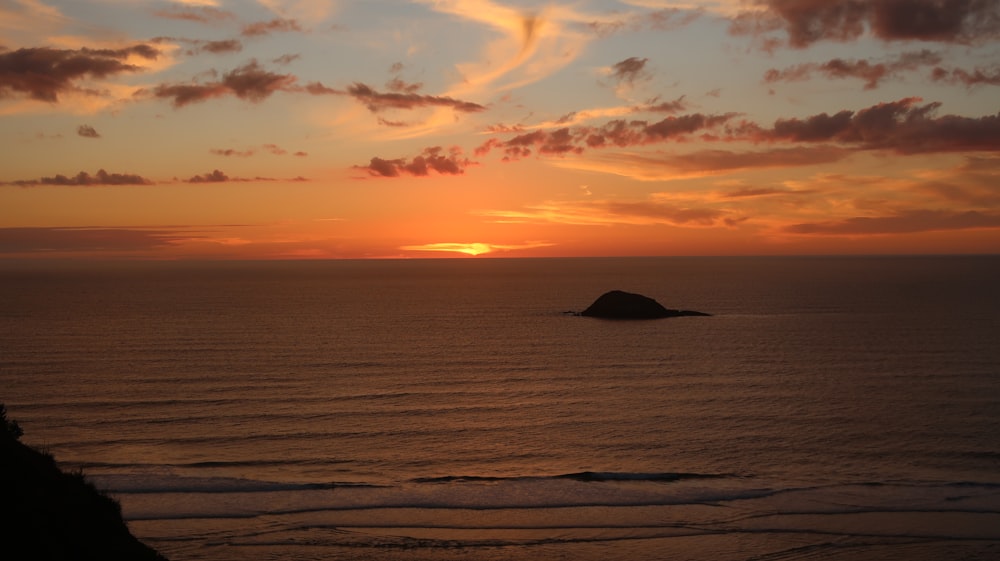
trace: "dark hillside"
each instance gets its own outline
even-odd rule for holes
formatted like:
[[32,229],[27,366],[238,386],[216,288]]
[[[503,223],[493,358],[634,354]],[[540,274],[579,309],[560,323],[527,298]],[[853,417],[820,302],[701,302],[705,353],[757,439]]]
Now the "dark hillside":
[[101,560],[106,561],[165,561],[164,557],[139,541],[130,533],[122,517],[119,504],[86,481],[81,473],[66,473],[60,470],[52,456],[38,451],[20,442],[21,430],[17,423],[7,419],[5,408],[0,404],[0,515],[0,559],[28,559],[39,561]]

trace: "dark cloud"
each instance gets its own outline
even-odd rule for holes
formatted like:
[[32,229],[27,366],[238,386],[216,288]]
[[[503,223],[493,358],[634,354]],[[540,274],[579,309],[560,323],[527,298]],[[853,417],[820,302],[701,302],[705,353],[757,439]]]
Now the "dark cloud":
[[179,108],[191,103],[228,95],[234,95],[238,98],[253,102],[262,101],[277,91],[292,91],[296,78],[291,75],[274,73],[263,69],[256,61],[252,61],[223,75],[222,81],[200,84],[164,84],[154,88],[152,95],[158,98],[171,99],[174,106]]
[[0,51],[0,99],[15,94],[25,94],[34,99],[56,103],[60,94],[70,91],[87,91],[76,87],[75,82],[85,78],[103,78],[122,73],[140,71],[140,67],[124,62],[129,56],[134,55],[151,60],[158,57],[159,51],[149,45],[139,44],[120,49],[82,49],[25,48],[9,51]]
[[790,233],[800,234],[843,235],[901,234],[949,230],[986,229],[1000,228],[1000,215],[975,211],[958,212],[939,210],[910,210],[887,216],[869,217],[854,217],[843,220],[811,223],[803,223],[787,226],[784,230]]
[[476,148],[475,154],[480,157],[495,149],[502,150],[508,160],[528,157],[535,150],[542,154],[555,154],[580,153],[587,149],[635,146],[682,139],[700,131],[715,129],[730,120],[735,115],[705,115],[697,113],[678,116],[670,116],[656,122],[641,120],[614,120],[597,127],[587,126],[567,127],[553,131],[539,130],[517,135],[507,140],[493,138]]
[[301,58],[301,54],[285,54],[271,61],[276,64],[283,65],[287,65],[291,63],[300,58]]
[[390,80],[386,83],[386,88],[391,91],[394,92],[410,94],[418,91],[423,87],[423,83],[408,83],[397,77]]
[[241,52],[243,47],[242,43],[238,40],[234,39],[228,40],[210,41],[202,42],[198,48],[200,52],[207,52],[215,54]]
[[806,166],[832,163],[845,159],[850,155],[850,151],[834,147],[820,146],[818,147],[797,147],[768,150],[739,152],[723,150],[703,150],[687,154],[667,156],[664,160],[672,167],[683,171],[696,172],[707,172],[744,169],[779,167]]
[[59,174],[52,177],[43,177],[39,179],[14,181],[3,183],[7,185],[13,185],[26,187],[43,185],[64,186],[90,186],[113,185],[151,185],[153,182],[139,175],[131,174],[109,173],[100,168],[94,175],[82,171],[71,177]]
[[786,68],[782,70],[774,69],[767,71],[764,77],[764,83],[805,80],[810,78],[813,73],[819,73],[830,79],[858,78],[865,81],[865,89],[875,89],[883,79],[895,76],[904,71],[914,71],[923,66],[932,66],[941,63],[941,55],[928,50],[905,53],[887,62],[872,62],[868,60],[855,60],[833,59],[824,63],[806,63]]
[[1000,3],[994,0],[758,0],[756,4],[766,8],[762,11],[745,12],[734,19],[731,31],[736,34],[765,34],[780,30],[786,32],[788,42],[792,47],[802,48],[821,40],[848,41],[858,38],[867,31],[883,40],[914,40],[947,42],[968,44],[993,40],[1000,36]]
[[17,228],[0,228],[0,253],[13,254],[46,253],[86,251],[137,251],[167,246],[193,238],[175,231],[113,228],[51,227],[21,227]]
[[230,149],[210,149],[209,152],[214,155],[230,157],[249,157],[255,154],[256,150],[252,149],[242,150]]
[[[443,107],[448,107],[461,112],[477,112],[485,110],[484,106],[471,102],[456,100],[451,97],[423,95],[411,92],[403,93],[396,92],[386,93],[381,93],[362,83],[353,83],[347,90],[347,94],[364,103],[367,108],[374,113],[389,109],[411,109],[430,106]],[[331,90],[315,93],[335,93]],[[310,84],[307,89],[315,86]],[[322,85],[314,84],[318,87]]]
[[328,87],[319,82],[314,82],[306,85],[304,88],[305,91],[313,95],[347,95],[347,92]]
[[277,18],[269,21],[257,22],[244,26],[241,32],[242,35],[248,37],[266,35],[277,32],[301,32],[302,30],[297,20]]
[[[255,148],[249,148],[241,150],[230,148],[224,149],[210,149],[210,153],[220,156],[250,157],[254,155],[259,151]],[[261,149],[271,154],[280,156],[289,154],[287,150],[275,144],[265,144],[260,146]],[[305,152],[297,152],[293,155],[305,155]]]
[[212,172],[194,176],[187,180],[188,183],[219,183],[229,181],[230,179],[225,173],[217,169]]
[[988,151],[995,152],[1000,150],[1000,114],[974,118],[950,115],[934,118],[933,113],[940,107],[940,103],[919,104],[920,98],[907,98],[899,101],[883,103],[857,111],[844,110],[831,116],[825,113],[802,119],[783,119],[777,121],[772,129],[751,132],[750,136],[757,140],[779,140],[797,142],[834,142],[852,145],[862,149],[884,149],[906,154],[935,152]]
[[89,138],[100,138],[100,134],[93,127],[89,125],[80,125],[77,129],[77,134],[82,137]]
[[661,101],[657,98],[652,99],[644,105],[635,108],[636,112],[674,113],[688,109],[689,105],[685,100],[685,96],[683,96],[671,101]]
[[1000,65],[990,69],[977,68],[971,71],[963,69],[947,69],[940,67],[934,69],[931,76],[934,81],[943,82],[954,84],[962,84],[968,87],[972,87],[980,85],[1000,85]]
[[[277,181],[277,179],[269,177],[263,177],[259,176],[250,178],[240,177],[231,177],[220,170],[216,169],[211,172],[193,176],[184,181],[188,183],[215,183],[238,182],[260,182]],[[290,180],[293,181],[306,181],[305,178],[298,177]]]
[[644,78],[648,76],[644,70],[648,60],[647,58],[630,57],[615,64],[611,68],[611,77],[619,83],[632,84],[636,81]]
[[431,170],[444,175],[460,175],[464,173],[465,167],[475,164],[463,156],[461,149],[453,148],[445,153],[442,147],[431,147],[423,150],[421,154],[408,161],[404,159],[397,159],[389,160],[373,157],[367,166],[357,166],[358,168],[367,170],[370,175],[380,177],[398,177],[402,175],[421,176],[428,176]]

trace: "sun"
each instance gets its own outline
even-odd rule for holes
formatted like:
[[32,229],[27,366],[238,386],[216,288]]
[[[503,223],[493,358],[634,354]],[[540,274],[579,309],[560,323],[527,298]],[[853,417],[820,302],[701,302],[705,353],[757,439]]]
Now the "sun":
[[472,256],[476,256],[492,252],[493,248],[490,244],[478,242],[472,243],[435,243],[419,245],[402,246],[401,249],[409,251],[420,251],[441,252],[460,253]]

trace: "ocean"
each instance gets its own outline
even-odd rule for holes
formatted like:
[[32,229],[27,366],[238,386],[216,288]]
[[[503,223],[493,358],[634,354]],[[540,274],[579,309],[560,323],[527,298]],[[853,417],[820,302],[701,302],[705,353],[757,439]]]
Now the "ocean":
[[[24,430],[23,442],[51,452],[65,469],[77,470],[119,500],[133,533],[174,561],[299,560],[853,560],[1000,560],[1000,256],[837,257],[470,259],[249,262],[0,262],[0,400]],[[645,294],[667,307],[713,314],[642,321],[603,320],[572,315],[612,288]]]

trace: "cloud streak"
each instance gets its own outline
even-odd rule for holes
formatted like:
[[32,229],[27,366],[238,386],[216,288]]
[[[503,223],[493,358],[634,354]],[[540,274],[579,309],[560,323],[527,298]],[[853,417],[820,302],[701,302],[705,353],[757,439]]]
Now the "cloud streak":
[[16,227],[12,228],[0,228],[0,254],[34,254],[101,251],[129,252],[155,250],[194,238],[175,231],[158,229],[39,227]]
[[49,177],[43,177],[39,179],[9,181],[2,184],[24,187],[43,186],[101,186],[124,185],[151,185],[155,183],[139,175],[134,174],[110,173],[101,168],[93,175],[83,171],[73,176],[67,176],[59,174]]
[[903,211],[892,215],[869,217],[854,217],[841,220],[793,224],[784,228],[785,232],[795,234],[844,236],[906,234],[923,232],[977,229],[1000,229],[1000,214],[975,211],[960,212],[941,210],[924,210],[916,209]]

